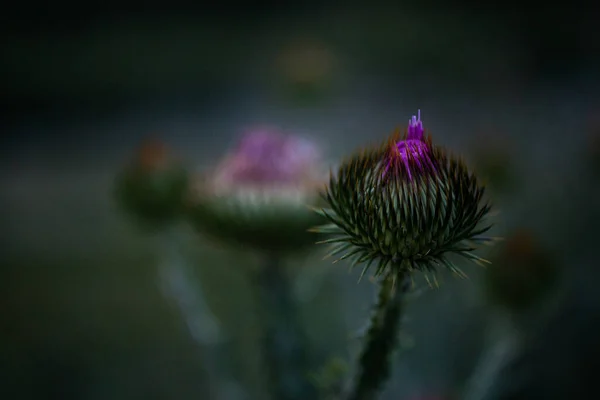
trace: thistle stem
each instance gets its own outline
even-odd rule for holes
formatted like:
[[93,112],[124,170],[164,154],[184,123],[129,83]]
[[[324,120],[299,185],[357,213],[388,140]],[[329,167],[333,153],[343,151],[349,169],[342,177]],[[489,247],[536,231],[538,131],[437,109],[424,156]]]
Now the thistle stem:
[[399,333],[404,296],[408,293],[411,283],[408,275],[399,277],[397,285],[392,278],[386,278],[381,284],[376,303],[366,335],[366,341],[358,361],[358,370],[346,400],[367,400],[374,399],[389,376],[391,371],[391,356],[397,344]]
[[219,341],[220,331],[219,323],[206,303],[201,286],[193,284],[188,266],[180,248],[179,239],[176,232],[170,231],[162,237],[163,257],[158,267],[158,273],[162,292],[165,297],[176,303],[188,327],[190,333],[195,342],[202,346],[210,346]]
[[163,233],[159,238],[162,249],[161,259],[158,266],[158,274],[161,291],[166,298],[176,304],[187,326],[191,336],[202,352],[203,364],[209,382],[210,398],[219,399],[243,399],[242,391],[239,384],[228,376],[228,366],[222,363],[229,357],[224,357],[224,342],[219,322],[206,302],[204,294],[200,285],[194,282],[191,271],[181,248],[181,238],[176,230],[172,229]]
[[489,334],[489,344],[475,368],[473,374],[469,380],[463,398],[465,400],[482,400],[486,398],[494,386],[497,382],[497,378],[506,365],[515,357],[519,350],[521,342],[521,337],[509,319],[501,318],[496,320]]
[[558,290],[554,297],[519,313],[511,312],[502,312],[492,315],[491,325],[488,334],[489,343],[467,384],[463,393],[463,400],[480,400],[497,398],[499,393],[506,390],[511,390],[521,383],[519,379],[515,379],[512,375],[508,380],[502,376],[523,356],[525,349],[530,348],[530,342],[537,340],[538,335],[546,329],[564,298],[564,291]]
[[263,355],[265,360],[270,383],[271,399],[276,400],[302,400],[316,398],[316,391],[306,377],[308,372],[307,359],[303,346],[304,340],[300,323],[293,299],[293,291],[284,270],[283,260],[279,256],[270,255],[259,272],[258,276],[259,302],[264,315]]

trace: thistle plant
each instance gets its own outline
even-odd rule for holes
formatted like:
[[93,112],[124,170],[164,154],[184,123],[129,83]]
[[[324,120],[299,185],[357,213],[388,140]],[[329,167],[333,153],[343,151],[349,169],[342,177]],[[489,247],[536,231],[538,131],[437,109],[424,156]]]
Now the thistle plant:
[[222,241],[279,256],[306,249],[314,243],[314,239],[306,230],[322,219],[310,211],[306,206],[318,204],[319,199],[318,188],[323,182],[320,154],[316,145],[303,138],[287,135],[271,128],[251,130],[242,137],[236,147],[211,171],[200,178],[193,187],[189,203],[189,211],[192,222],[199,231]]
[[183,215],[182,201],[188,187],[188,176],[185,168],[168,150],[164,144],[156,140],[148,140],[142,144],[134,157],[118,175],[116,185],[116,195],[119,206],[139,223],[148,228],[155,229],[161,229],[171,224]]
[[315,398],[314,389],[307,378],[309,370],[304,347],[304,337],[295,304],[289,276],[284,265],[287,257],[312,246],[315,238],[306,230],[316,223],[322,222],[321,218],[310,210],[306,205],[317,205],[319,198],[318,187],[324,182],[320,155],[316,145],[302,138],[285,134],[273,129],[257,129],[244,135],[234,150],[212,171],[201,179],[196,186],[189,203],[191,220],[199,231],[231,245],[244,246],[259,253],[265,261],[254,276],[252,275],[263,317],[263,353],[270,380],[271,398],[279,400]]
[[412,276],[421,271],[430,285],[437,282],[436,273],[442,267],[461,277],[466,275],[448,256],[453,253],[480,264],[488,261],[472,253],[479,244],[491,242],[493,238],[482,236],[492,225],[480,226],[491,207],[484,199],[484,189],[463,162],[432,142],[431,136],[425,135],[420,113],[409,120],[408,128],[402,135],[398,130],[383,145],[364,149],[345,160],[335,173],[331,173],[329,183],[321,194],[328,206],[315,210],[329,222],[312,230],[331,236],[320,243],[332,246],[328,256],[338,256],[336,261],[349,259],[353,265],[364,264],[361,277],[370,269],[380,284],[378,297],[358,362],[357,372],[347,395],[348,399],[371,399],[376,397],[391,372],[390,356],[396,346],[405,296],[412,287]]
[[513,145],[504,135],[497,133],[491,134],[488,133],[479,135],[480,137],[473,141],[469,151],[469,156],[480,177],[485,181],[488,188],[496,195],[503,194],[513,194],[521,184],[519,175],[515,169],[514,161],[510,156],[515,153],[511,150]]
[[531,343],[532,337],[543,326],[555,310],[556,303],[562,296],[549,296],[553,294],[559,294],[560,271],[553,257],[541,246],[533,233],[524,229],[520,229],[507,237],[506,241],[496,248],[490,258],[494,262],[484,273],[483,286],[485,299],[490,307],[489,311],[490,324],[488,328],[486,347],[466,386],[464,396],[465,400],[481,400],[492,394],[497,384],[497,376]]
[[280,55],[277,61],[277,70],[282,88],[289,97],[300,104],[309,105],[316,104],[326,96],[331,88],[335,61],[335,56],[325,44],[309,40],[300,40],[288,46]]
[[177,223],[184,214],[183,201],[188,189],[188,174],[183,164],[172,155],[163,143],[153,140],[144,142],[134,157],[118,176],[116,184],[116,195],[119,206],[141,226],[155,234],[156,246],[160,253],[158,268],[159,287],[168,301],[176,304],[188,327],[191,336],[203,350],[205,370],[210,381],[218,383],[219,387],[230,393],[220,394],[215,398],[232,398],[232,393],[239,392],[237,383],[225,376],[227,372],[223,370],[218,371],[213,368],[221,358],[219,346],[221,335],[219,324],[206,302],[200,285],[195,284],[182,247],[184,237],[179,232]]
[[556,286],[559,276],[559,269],[546,250],[538,243],[533,233],[527,230],[521,229],[508,236],[507,240],[499,246],[491,257],[493,264],[484,271],[484,293],[490,305],[504,310],[513,315],[518,314],[538,304],[546,298]]

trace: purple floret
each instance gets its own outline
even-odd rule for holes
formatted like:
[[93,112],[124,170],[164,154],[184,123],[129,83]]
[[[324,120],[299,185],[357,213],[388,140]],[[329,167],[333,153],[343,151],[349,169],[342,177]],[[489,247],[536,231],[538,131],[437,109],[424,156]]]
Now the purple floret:
[[390,159],[386,168],[383,174],[385,176],[391,165],[396,163],[396,167],[405,171],[408,176],[409,180],[412,180],[412,171],[416,167],[417,171],[421,172],[429,167],[433,167],[429,153],[429,146],[424,138],[424,130],[420,115],[419,109],[417,116],[413,116],[409,121],[406,139],[395,142],[395,151],[390,154]]
[[418,110],[417,117],[413,115],[411,119],[409,119],[408,129],[407,140],[423,140],[424,135],[424,131],[422,122],[420,116],[420,110]]
[[238,145],[222,166],[223,177],[235,183],[286,184],[295,184],[305,179],[320,161],[320,155],[318,149],[314,144],[296,136],[286,135],[272,129],[259,129],[248,132],[244,135]]

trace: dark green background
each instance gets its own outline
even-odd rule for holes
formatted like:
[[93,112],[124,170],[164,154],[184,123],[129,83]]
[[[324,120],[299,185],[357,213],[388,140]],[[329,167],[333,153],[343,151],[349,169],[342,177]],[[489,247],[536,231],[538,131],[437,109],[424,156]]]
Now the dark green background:
[[[0,284],[0,396],[17,399],[208,399],[201,356],[175,306],[165,301],[157,287],[155,238],[138,230],[117,213],[110,193],[116,172],[143,136],[156,133],[185,158],[194,172],[210,167],[246,127],[267,122],[317,139],[332,164],[358,146],[379,141],[419,109],[435,140],[469,157],[492,136],[509,145],[508,159],[520,183],[515,190],[493,192],[500,213],[495,234],[506,234],[518,226],[530,228],[566,269],[578,320],[557,325],[555,340],[541,351],[557,369],[569,371],[552,381],[544,371],[528,372],[535,388],[536,376],[546,384],[583,387],[587,378],[576,368],[585,352],[574,346],[566,358],[547,349],[557,342],[564,349],[574,345],[568,329],[598,329],[588,321],[599,301],[592,283],[598,276],[595,257],[598,171],[590,170],[588,137],[598,123],[597,48],[590,15],[580,10],[573,19],[567,11],[513,12],[507,7],[480,14],[461,8],[357,6],[333,7],[315,4],[302,7],[260,7],[240,15],[214,10],[198,14],[106,12],[93,15],[57,7],[53,14],[38,10],[4,15],[2,51],[3,123],[1,183],[2,257]],[[480,268],[466,264],[471,281],[446,279],[442,289],[429,292],[410,305],[407,332],[415,339],[415,347],[398,357],[394,374],[384,398],[396,399],[420,392],[451,392],[462,385],[476,359],[487,314],[479,290]],[[259,358],[259,321],[247,273],[260,259],[244,250],[219,245],[187,231],[186,251],[210,303],[232,340],[230,350],[232,371],[252,400],[265,397],[265,373]],[[374,285],[347,274],[345,266],[321,261],[322,249],[316,248],[314,254],[289,262],[291,271],[317,285],[316,295],[300,305],[316,363],[333,356],[348,356],[357,346],[348,336],[362,325],[373,297]],[[307,37],[324,44],[335,60],[324,91],[308,99],[290,91],[274,60],[294,39]]]

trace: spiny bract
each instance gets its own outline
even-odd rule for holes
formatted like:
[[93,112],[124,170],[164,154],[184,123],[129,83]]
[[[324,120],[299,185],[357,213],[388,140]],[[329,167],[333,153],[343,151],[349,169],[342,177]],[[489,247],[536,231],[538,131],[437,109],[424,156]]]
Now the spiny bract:
[[454,273],[464,277],[464,273],[447,258],[448,253],[455,253],[479,263],[487,261],[472,253],[477,244],[492,241],[490,237],[480,237],[492,226],[479,227],[480,222],[490,210],[490,205],[483,200],[484,187],[479,185],[475,176],[469,172],[462,161],[447,154],[443,148],[433,145],[430,137],[424,135],[420,113],[418,117],[413,116],[404,135],[397,132],[381,147],[366,149],[343,162],[336,173],[331,173],[329,184],[321,194],[330,207],[315,210],[329,220],[328,224],[316,227],[312,231],[334,236],[318,243],[332,244],[332,249],[328,256],[341,255],[337,261],[348,258],[353,260],[352,266],[361,263],[366,263],[361,276],[375,263],[375,275],[409,273],[415,270],[434,273],[437,266],[444,266]]

